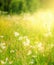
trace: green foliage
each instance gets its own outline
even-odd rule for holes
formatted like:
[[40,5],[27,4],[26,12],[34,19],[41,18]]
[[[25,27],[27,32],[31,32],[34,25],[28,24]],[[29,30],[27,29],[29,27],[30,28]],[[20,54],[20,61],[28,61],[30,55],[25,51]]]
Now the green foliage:
[[36,9],[40,7],[40,0],[0,0],[0,10],[9,12],[10,13],[17,13],[28,12],[32,12],[36,10]]
[[10,7],[11,0],[0,0],[0,10],[4,11],[8,11],[9,13],[9,7],[10,9],[9,5]]
[[10,12],[15,13],[21,13],[22,9],[23,3],[22,1],[14,0],[12,0],[11,4],[10,5]]

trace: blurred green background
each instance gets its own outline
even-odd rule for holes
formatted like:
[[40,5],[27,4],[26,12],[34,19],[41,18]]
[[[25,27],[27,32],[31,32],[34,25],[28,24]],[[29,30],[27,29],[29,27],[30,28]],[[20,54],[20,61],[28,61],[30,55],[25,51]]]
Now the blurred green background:
[[[5,11],[9,13],[18,13],[19,14],[23,12],[35,12],[37,9],[42,8],[48,6],[45,4],[48,4],[50,0],[0,0],[0,9],[1,11]],[[53,0],[51,0],[51,1],[52,1]]]

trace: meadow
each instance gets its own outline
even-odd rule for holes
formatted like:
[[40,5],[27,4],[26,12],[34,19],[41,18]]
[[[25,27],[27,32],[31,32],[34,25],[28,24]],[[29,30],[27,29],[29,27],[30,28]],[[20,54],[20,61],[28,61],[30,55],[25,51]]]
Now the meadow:
[[0,15],[0,65],[54,65],[54,14],[53,16],[54,12],[53,14],[52,12],[48,10],[46,11],[39,11],[39,12],[32,14],[34,15],[26,14],[22,15],[18,16],[19,15],[12,15],[14,16],[10,15]]

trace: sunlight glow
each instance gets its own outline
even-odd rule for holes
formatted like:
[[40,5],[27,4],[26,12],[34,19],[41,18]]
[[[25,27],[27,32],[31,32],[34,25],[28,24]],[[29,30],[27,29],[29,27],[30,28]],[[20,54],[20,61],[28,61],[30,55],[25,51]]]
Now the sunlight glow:
[[[36,28],[37,27],[39,29],[39,27],[41,27],[42,26],[44,30],[46,30],[46,31],[51,31],[51,26],[52,26],[54,20],[54,12],[52,10],[49,9],[46,9],[46,10],[38,10],[37,12],[31,15],[28,14],[28,15],[24,15],[23,20],[25,20],[25,22],[28,21],[30,22],[29,25],[31,25],[32,26],[32,28]],[[37,27],[38,26],[38,27]]]
[[[49,9],[45,9],[47,10],[39,10],[33,14],[32,15],[28,14],[26,14],[23,16],[23,20],[25,20],[25,23],[27,21],[31,22],[29,24],[33,26],[31,27],[37,27],[39,25],[42,26],[43,26],[43,28],[48,30],[49,32],[50,30],[50,29],[53,23],[54,19],[54,14],[53,10]],[[38,25],[37,25],[37,24],[38,24]]]

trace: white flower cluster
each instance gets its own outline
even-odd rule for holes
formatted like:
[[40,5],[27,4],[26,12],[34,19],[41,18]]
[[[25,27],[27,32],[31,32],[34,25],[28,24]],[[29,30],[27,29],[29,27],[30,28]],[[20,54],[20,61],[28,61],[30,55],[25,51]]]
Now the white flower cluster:
[[19,36],[19,33],[18,32],[14,32],[15,37]]
[[30,41],[27,36],[23,38],[27,39],[23,42],[24,47],[25,46],[29,46],[30,45]]
[[27,54],[28,56],[32,54],[32,51],[30,49]]
[[37,42],[37,45],[36,46],[40,52],[43,52],[44,50],[44,46],[42,42]]
[[6,47],[6,43],[0,43],[0,48],[5,49]]
[[15,51],[14,50],[10,50],[10,53],[14,53]]
[[14,36],[19,38],[17,39],[20,41],[21,41],[25,39],[26,40],[22,42],[24,46],[28,46],[30,43],[30,39],[29,41],[28,36],[20,36],[19,32],[14,32]]
[[12,62],[14,61],[9,61],[9,58],[7,56],[4,62],[4,60],[0,60],[1,64],[4,65],[8,62],[10,64],[14,63]]

